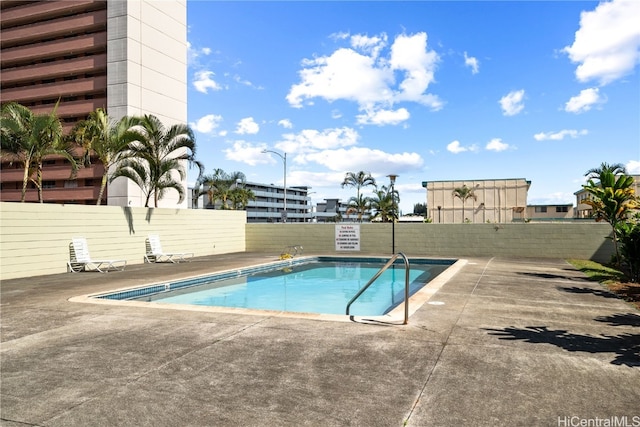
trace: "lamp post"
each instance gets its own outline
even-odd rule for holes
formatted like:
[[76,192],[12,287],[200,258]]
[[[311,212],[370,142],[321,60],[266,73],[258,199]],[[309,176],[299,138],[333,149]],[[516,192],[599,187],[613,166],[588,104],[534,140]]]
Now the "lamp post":
[[261,152],[264,153],[271,153],[275,154],[280,157],[283,161],[283,173],[284,195],[284,207],[282,215],[282,219],[285,224],[287,221],[287,194],[286,183],[287,157],[287,153],[281,154],[278,152],[271,150],[266,150],[266,149]]
[[395,255],[395,221],[396,205],[394,187],[395,181],[398,175],[393,174],[388,175],[390,181],[390,185],[392,201],[392,255]]

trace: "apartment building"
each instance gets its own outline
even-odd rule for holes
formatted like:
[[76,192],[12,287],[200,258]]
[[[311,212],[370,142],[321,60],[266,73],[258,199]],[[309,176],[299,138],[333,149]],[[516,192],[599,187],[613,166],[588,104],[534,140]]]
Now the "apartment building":
[[[427,206],[427,217],[434,223],[482,223],[486,222],[497,223],[504,223],[516,220],[524,220],[526,216],[527,196],[531,183],[522,177],[513,179],[464,180],[444,181],[427,181],[421,183],[426,190]],[[465,187],[471,190],[472,195],[465,200],[455,196],[456,190]]]
[[[104,108],[116,120],[125,115],[155,114],[166,126],[187,122],[187,79],[186,0],[152,1],[90,0],[36,1],[4,0],[0,3],[0,104],[15,101],[28,107],[38,114],[49,113],[58,102],[57,113],[66,132],[96,108]],[[95,158],[89,168],[81,169],[75,179],[69,179],[70,167],[63,159],[52,157],[45,162],[43,174],[44,198],[46,202],[62,203],[95,204],[104,168]],[[144,198],[139,188],[129,180],[119,177],[107,190],[108,205],[144,206]],[[0,173],[0,201],[20,201],[23,171],[3,158]],[[188,207],[188,201],[177,204],[178,194],[170,194],[160,202],[163,207]],[[38,196],[34,187],[27,191],[27,201],[36,201]]]
[[[312,211],[311,200],[308,194],[310,187],[302,186],[286,187],[286,215],[285,211],[285,196],[284,187],[272,184],[266,184],[251,182],[245,182],[242,187],[253,192],[255,199],[249,200],[246,209],[248,223],[284,222],[286,217],[286,222],[312,222]],[[217,200],[215,205],[211,204],[206,194],[198,196],[193,188],[190,189],[192,196],[192,208],[198,208],[211,209],[220,207],[221,202]],[[199,190],[206,193],[208,187],[204,187]]]

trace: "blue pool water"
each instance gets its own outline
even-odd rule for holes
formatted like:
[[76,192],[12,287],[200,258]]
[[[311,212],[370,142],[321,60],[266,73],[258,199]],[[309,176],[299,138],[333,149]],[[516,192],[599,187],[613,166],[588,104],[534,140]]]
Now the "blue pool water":
[[[126,294],[112,299],[126,299],[161,303],[244,308],[282,311],[333,314],[344,314],[347,303],[379,270],[387,260],[383,259],[360,259],[350,260],[321,257],[305,263],[278,266],[274,268],[261,268],[231,277],[227,274],[200,279],[194,284],[177,282],[172,284],[156,285],[156,289],[136,294]],[[351,306],[350,313],[356,315],[384,315],[404,300],[405,271],[403,263],[397,263],[384,272]],[[421,260],[410,260],[410,294],[414,293],[452,264],[450,260]]]

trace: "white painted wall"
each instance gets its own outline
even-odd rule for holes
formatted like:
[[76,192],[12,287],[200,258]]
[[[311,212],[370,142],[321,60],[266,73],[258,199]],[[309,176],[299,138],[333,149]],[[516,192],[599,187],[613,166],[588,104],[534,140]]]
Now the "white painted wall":
[[[107,98],[109,115],[117,119],[126,115],[154,114],[167,126],[187,123],[187,46],[186,1],[174,0],[108,0],[107,47]],[[139,207],[144,206],[144,197],[138,186],[128,179],[118,178],[109,186],[107,205]],[[178,193],[170,190],[159,203],[159,207],[169,207],[188,208],[189,196],[179,204]],[[186,176],[183,185],[187,194]],[[184,162],[185,172],[189,166]]]

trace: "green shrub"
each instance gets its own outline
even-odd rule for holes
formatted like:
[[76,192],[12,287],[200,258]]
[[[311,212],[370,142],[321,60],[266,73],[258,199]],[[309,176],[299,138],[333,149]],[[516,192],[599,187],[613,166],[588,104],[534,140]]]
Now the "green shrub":
[[640,282],[640,223],[632,221],[617,223],[617,231],[620,244],[620,248],[621,262],[626,274],[631,282]]

